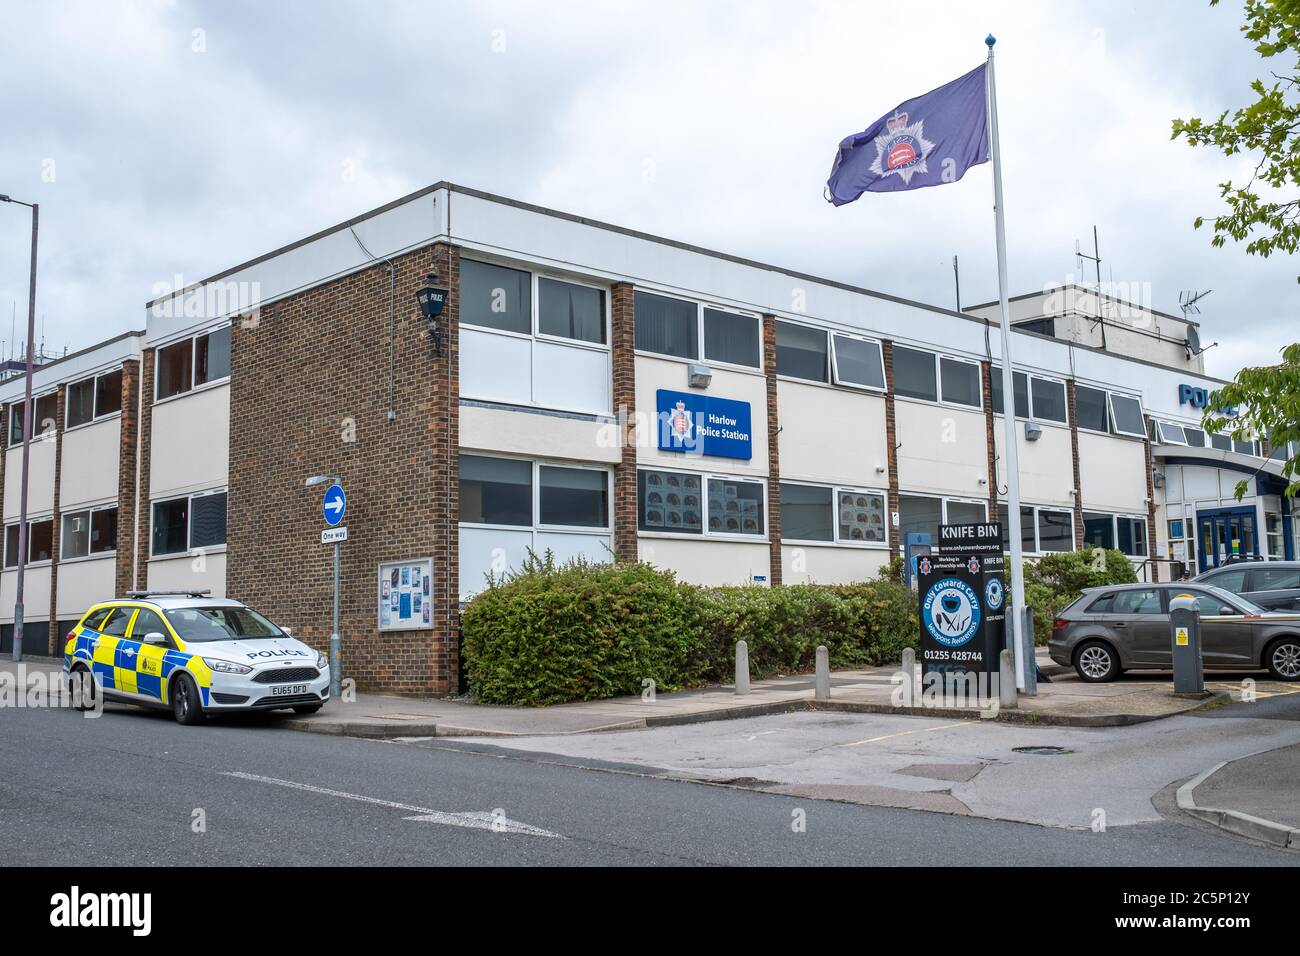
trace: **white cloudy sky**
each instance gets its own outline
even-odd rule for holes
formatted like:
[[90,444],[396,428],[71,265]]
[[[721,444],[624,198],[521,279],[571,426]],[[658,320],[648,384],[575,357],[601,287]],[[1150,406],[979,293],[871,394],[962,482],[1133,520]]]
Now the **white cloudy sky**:
[[[1246,101],[1249,80],[1266,72],[1239,33],[1240,0],[1037,2],[614,2],[153,2],[0,0],[0,190],[43,205],[39,312],[48,346],[79,348],[143,323],[143,305],[157,282],[200,278],[441,179],[937,304],[953,305],[951,256],[961,256],[963,299],[968,305],[996,297],[989,166],[975,168],[959,185],[865,198],[837,211],[821,197],[835,144],[902,101],[968,71],[983,59],[985,33],[996,33],[1012,292],[1033,290],[1076,274],[1075,242],[1100,229],[1104,279],[1149,284],[1153,306],[1176,313],[1180,289],[1213,289],[1201,316],[1209,371],[1227,376],[1242,364],[1269,361],[1295,336],[1299,264],[1246,257],[1240,247],[1215,250],[1190,222],[1217,209],[1216,184],[1245,167],[1169,139],[1171,117],[1213,114]],[[27,210],[0,205],[0,317],[16,302],[20,330],[27,305]]]

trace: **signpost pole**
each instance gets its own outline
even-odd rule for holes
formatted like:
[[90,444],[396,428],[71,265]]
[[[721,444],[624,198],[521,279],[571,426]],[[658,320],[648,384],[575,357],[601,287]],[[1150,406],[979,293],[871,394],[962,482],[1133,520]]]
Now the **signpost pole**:
[[339,620],[340,616],[340,543],[337,539],[333,545],[334,555],[333,580],[333,610],[329,657],[330,667],[331,699],[337,699],[341,691],[341,644]]

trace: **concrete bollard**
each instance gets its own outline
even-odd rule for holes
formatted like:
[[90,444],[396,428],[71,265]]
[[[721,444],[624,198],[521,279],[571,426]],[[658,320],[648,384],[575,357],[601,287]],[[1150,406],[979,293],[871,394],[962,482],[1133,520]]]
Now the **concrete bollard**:
[[735,693],[740,696],[748,695],[750,691],[749,663],[747,642],[743,640],[736,643],[735,660]]
[[1014,661],[1014,655],[1010,649],[1003,649],[999,655],[998,685],[999,707],[1003,709],[1016,708],[1018,703],[1018,699]]
[[901,669],[904,676],[905,693],[903,699],[904,706],[912,706],[916,692],[916,650],[910,647],[904,649],[902,653]]
[[823,645],[816,647],[815,684],[815,700],[829,700],[831,696],[830,674],[828,649]]

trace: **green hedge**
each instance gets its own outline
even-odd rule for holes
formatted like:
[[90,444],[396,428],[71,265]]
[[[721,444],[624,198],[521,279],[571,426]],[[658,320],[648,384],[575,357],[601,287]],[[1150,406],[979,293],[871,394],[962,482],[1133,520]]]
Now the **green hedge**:
[[1087,547],[1080,551],[1050,554],[1025,564],[1025,601],[1034,611],[1036,643],[1045,644],[1051,636],[1053,620],[1059,612],[1079,597],[1083,588],[1136,582],[1137,578],[1132,563],[1118,550]]
[[482,703],[541,705],[640,693],[648,677],[660,692],[732,679],[735,641],[747,640],[754,679],[812,668],[817,645],[827,645],[833,668],[897,662],[904,647],[917,645],[917,598],[897,580],[897,567],[885,568],[880,579],[853,585],[702,588],[677,581],[672,573],[643,564],[590,564],[579,560],[557,567],[550,554],[530,557],[522,569],[503,581],[493,581],[464,608],[461,625],[470,693]]

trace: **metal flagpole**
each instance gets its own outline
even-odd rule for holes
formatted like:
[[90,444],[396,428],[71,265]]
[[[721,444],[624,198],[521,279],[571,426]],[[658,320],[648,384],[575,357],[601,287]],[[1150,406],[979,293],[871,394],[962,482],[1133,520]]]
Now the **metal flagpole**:
[[993,169],[994,202],[1000,314],[1002,391],[1003,397],[1004,445],[1007,479],[1008,530],[1010,549],[1011,598],[1007,618],[1016,669],[1017,689],[1034,693],[1033,670],[1035,665],[1032,640],[1022,616],[1025,605],[1017,436],[1008,298],[1004,210],[994,72],[994,37],[990,34],[985,41],[988,47],[986,78],[987,109],[990,135],[990,158]]

